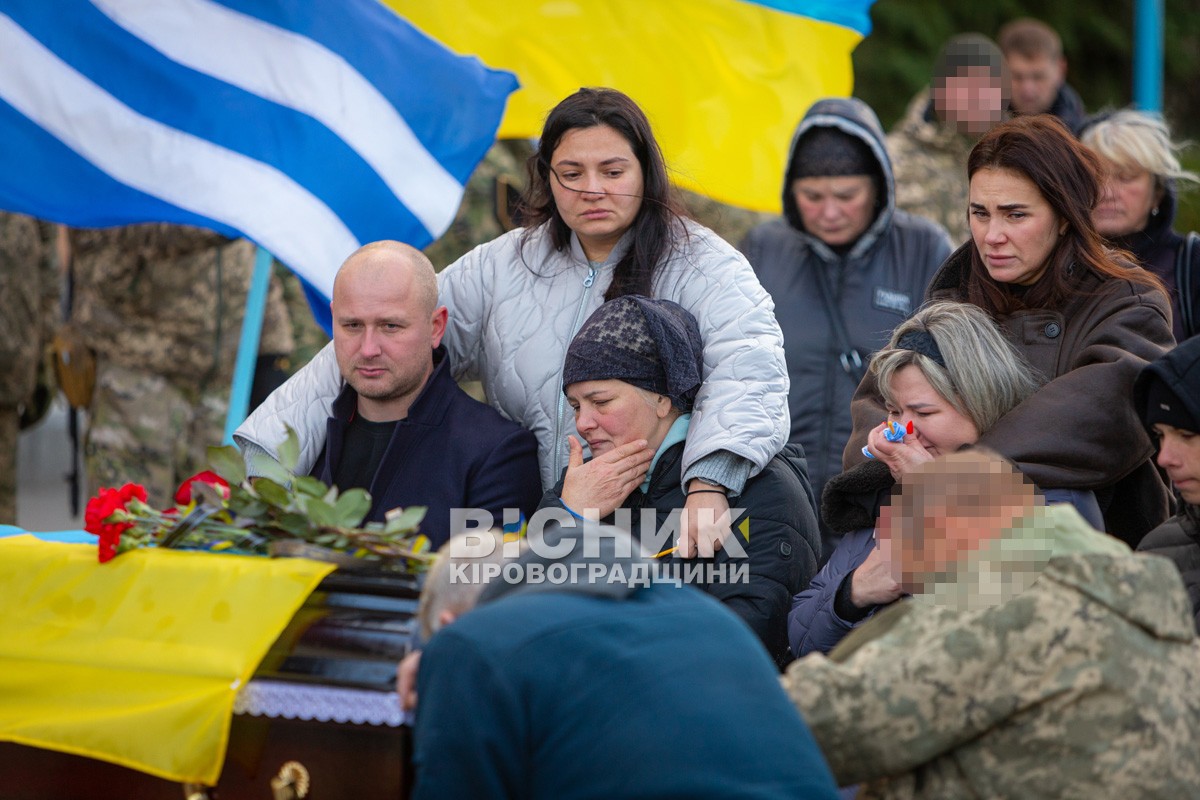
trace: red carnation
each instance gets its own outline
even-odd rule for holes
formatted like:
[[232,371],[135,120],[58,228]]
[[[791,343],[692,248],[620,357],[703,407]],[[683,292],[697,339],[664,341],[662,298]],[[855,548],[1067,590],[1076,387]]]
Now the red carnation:
[[113,514],[126,511],[126,504],[135,497],[145,503],[147,496],[144,486],[128,483],[119,489],[101,488],[95,497],[89,500],[85,512],[85,530],[98,536],[99,563],[104,563],[115,557],[122,533],[133,527],[133,523],[124,521],[108,521]]
[[205,470],[184,481],[179,488],[174,497],[176,504],[180,507],[185,506],[192,502],[192,484],[198,482],[214,486],[223,498],[228,498],[230,494],[229,484],[220,476],[209,470]]

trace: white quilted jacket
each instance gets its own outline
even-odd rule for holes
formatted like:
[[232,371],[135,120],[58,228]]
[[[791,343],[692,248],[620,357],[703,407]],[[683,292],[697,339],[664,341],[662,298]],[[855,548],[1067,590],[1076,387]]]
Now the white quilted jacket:
[[[561,378],[566,347],[586,318],[601,305],[613,268],[628,245],[628,236],[620,242],[603,265],[592,269],[574,236],[568,252],[555,252],[544,225],[521,244],[522,230],[515,230],[471,251],[439,274],[440,301],[449,308],[449,322],[444,341],[456,377],[481,381],[491,405],[537,435],[543,485],[552,487],[567,461],[566,435],[575,433],[573,414],[562,393]],[[705,381],[698,394],[684,454],[684,471],[703,457],[723,449],[751,461],[753,476],[784,446],[789,432],[788,383],[781,332],[773,313],[774,305],[742,254],[711,231],[689,220],[674,252],[656,274],[654,296],[677,302],[696,316],[704,342]],[[274,455],[287,423],[296,429],[303,444],[299,469],[308,471],[322,449],[330,407],[343,385],[331,344],[264,402],[234,434],[238,445],[253,444]]]

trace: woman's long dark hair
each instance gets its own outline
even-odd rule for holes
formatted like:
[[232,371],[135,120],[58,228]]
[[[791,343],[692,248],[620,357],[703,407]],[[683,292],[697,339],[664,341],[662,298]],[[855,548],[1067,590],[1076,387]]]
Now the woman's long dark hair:
[[571,230],[555,205],[551,185],[554,176],[551,159],[561,140],[568,131],[608,125],[624,137],[640,163],[643,177],[642,204],[632,226],[633,241],[614,269],[613,279],[605,295],[605,300],[632,294],[651,296],[652,280],[656,269],[671,251],[683,211],[668,178],[664,159],[645,114],[631,98],[619,91],[605,88],[582,88],[559,103],[548,115],[541,136],[538,149],[529,159],[527,188],[521,199],[520,222],[527,227],[526,238],[539,225],[548,224],[553,247],[560,252],[569,246]]
[[1045,114],[1019,117],[999,124],[981,137],[969,155],[967,169],[970,178],[983,169],[1002,169],[1030,180],[1067,228],[1047,257],[1050,266],[1021,299],[989,276],[977,246],[970,247],[971,271],[967,281],[967,300],[996,316],[1024,307],[1062,309],[1086,269],[1105,277],[1128,280],[1139,285],[1163,288],[1155,274],[1135,266],[1136,260],[1128,254],[1110,251],[1092,223],[1091,212],[1100,199],[1102,169],[1098,156],[1079,142],[1056,117]]

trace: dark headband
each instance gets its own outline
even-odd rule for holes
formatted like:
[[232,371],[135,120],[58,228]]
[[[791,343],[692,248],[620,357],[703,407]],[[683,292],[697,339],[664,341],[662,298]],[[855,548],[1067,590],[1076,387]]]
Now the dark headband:
[[927,330],[915,330],[904,333],[900,336],[896,344],[897,348],[918,353],[931,359],[944,369],[947,369],[946,363],[935,339]]

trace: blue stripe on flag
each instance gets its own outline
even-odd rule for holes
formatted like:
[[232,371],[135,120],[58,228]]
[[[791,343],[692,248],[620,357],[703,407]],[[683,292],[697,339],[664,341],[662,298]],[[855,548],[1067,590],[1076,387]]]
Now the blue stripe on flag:
[[746,2],[805,17],[846,27],[858,32],[864,37],[870,34],[872,27],[869,10],[875,0],[739,0]]
[[[285,108],[171,61],[116,24],[85,0],[57,0],[53,5],[34,0],[9,14],[29,33],[47,45],[65,28],[75,35],[75,47],[63,54],[70,64],[135,111],[206,140],[274,165],[327,204],[362,243],[385,238],[405,240],[421,248],[432,240],[428,232],[361,157],[324,126],[303,113]],[[205,106],[220,113],[196,114],[196,109]],[[292,146],[279,150],[276,141],[288,140]],[[113,61],[113,52],[122,53],[122,60]]]
[[[481,148],[471,139],[472,120],[477,117],[503,116],[507,96],[517,88],[516,80],[510,73],[491,70],[473,57],[461,60],[458,71],[424,71],[415,76],[416,65],[445,58],[445,46],[419,31],[379,2],[346,2],[342,0],[310,0],[284,12],[284,4],[265,4],[259,0],[221,0],[222,4],[309,37],[341,55],[385,95],[404,116],[420,140],[429,148],[440,141],[447,154],[441,160],[451,174],[465,183],[491,143]],[[444,102],[437,115],[420,112],[428,107],[430,95]],[[477,85],[487,87],[481,96],[470,88]],[[358,18],[353,25],[348,20],[351,8]]]
[[[372,0],[175,0],[165,7],[118,0],[3,0],[0,4],[0,35],[53,76],[47,77],[12,58],[0,62],[0,207],[80,227],[159,221],[202,225],[232,235],[239,232],[270,249],[323,295],[348,246],[389,237],[422,247],[445,229],[461,196],[461,186],[492,142],[515,78],[449,52]],[[214,25],[263,48],[232,48],[226,59],[218,48],[192,48],[179,35],[179,19],[215,20]],[[413,180],[409,164],[421,166],[429,180]],[[385,110],[380,126],[353,124],[376,119]],[[408,144],[393,146],[392,129]],[[347,112],[352,96],[362,103]]]
[[[0,131],[4,131],[4,146],[0,148],[0,176],[35,175],[26,181],[0,179],[0,208],[22,210],[36,207],[42,210],[40,216],[74,227],[104,227],[126,223],[129,219],[152,220],[205,227],[232,237],[240,236],[237,230],[214,220],[184,210],[113,179],[8,104],[0,100]],[[47,192],[45,186],[69,187],[69,191]],[[90,201],[83,205],[77,200],[81,195]]]

